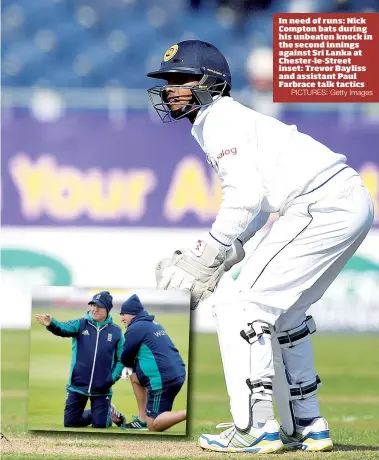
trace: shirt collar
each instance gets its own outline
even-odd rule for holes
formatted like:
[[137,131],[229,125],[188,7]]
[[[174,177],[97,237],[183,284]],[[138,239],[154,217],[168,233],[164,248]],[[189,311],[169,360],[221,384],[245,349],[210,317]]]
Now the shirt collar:
[[96,326],[97,327],[101,327],[112,322],[112,318],[108,312],[108,314],[106,319],[102,322],[98,322],[94,320],[92,316],[91,311],[88,311],[86,317],[86,319]]
[[211,104],[200,108],[198,113],[193,124],[193,127],[195,127],[201,124],[205,118],[208,113],[210,109],[214,104],[214,103]]
[[232,99],[231,97],[221,96],[223,97],[215,96],[214,97],[215,101],[211,104],[200,108],[200,109],[193,124],[193,128],[197,127],[198,126],[202,123],[203,123],[206,117],[209,113],[212,108],[221,103],[221,101],[228,99]]
[[198,113],[194,122],[193,126],[197,126],[202,123],[205,118],[211,109],[213,107],[223,99],[223,98],[218,95],[213,97],[214,101],[213,103],[203,107],[201,107]]

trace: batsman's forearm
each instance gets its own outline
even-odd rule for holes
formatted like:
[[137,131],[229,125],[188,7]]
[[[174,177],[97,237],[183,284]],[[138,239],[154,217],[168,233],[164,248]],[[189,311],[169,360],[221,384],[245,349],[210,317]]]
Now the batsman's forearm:
[[211,232],[212,236],[225,246],[231,246],[236,239],[245,232],[249,225],[261,211],[261,206],[263,194],[258,176],[251,174],[245,174],[241,175],[236,172],[230,171],[223,179],[221,184],[222,188],[222,201],[217,215],[215,221],[212,226]]
[[259,209],[253,209],[249,206],[241,208],[236,206],[231,205],[221,207],[210,233],[216,240],[226,246],[231,246],[235,240],[241,236],[246,230],[251,220],[253,220],[259,211]]
[[253,237],[267,222],[269,218],[270,214],[270,213],[261,210],[249,224],[245,231],[238,237],[242,244],[243,245]]

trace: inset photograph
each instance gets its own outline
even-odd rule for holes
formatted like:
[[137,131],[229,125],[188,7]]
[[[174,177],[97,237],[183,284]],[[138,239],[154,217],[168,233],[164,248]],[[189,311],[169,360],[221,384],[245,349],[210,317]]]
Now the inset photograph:
[[184,291],[160,291],[153,289],[137,289],[58,287],[49,286],[36,289],[33,294],[31,326],[28,415],[28,430],[61,431],[81,431],[117,433],[161,433],[173,435],[186,435],[189,343],[190,329],[190,294]]

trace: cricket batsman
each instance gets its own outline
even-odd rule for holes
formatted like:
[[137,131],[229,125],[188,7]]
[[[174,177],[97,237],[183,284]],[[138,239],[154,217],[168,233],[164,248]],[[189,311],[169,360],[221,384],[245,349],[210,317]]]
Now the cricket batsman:
[[[332,151],[323,144],[274,118],[259,113],[238,103],[230,95],[232,84],[231,72],[223,54],[211,44],[196,40],[187,40],[171,46],[165,53],[159,70],[148,73],[148,77],[165,80],[166,84],[148,89],[149,96],[158,114],[164,122],[187,118],[192,126],[192,134],[205,153],[208,162],[219,176],[222,188],[222,201],[216,218],[208,234],[200,238],[194,247],[175,251],[171,259],[166,259],[157,264],[157,288],[162,289],[185,289],[191,291],[192,308],[212,294],[224,272],[244,257],[243,246],[265,223],[271,213],[278,213],[279,217],[245,263],[230,295],[214,296],[213,307],[233,422],[227,429],[219,434],[202,434],[199,439],[200,446],[205,449],[227,452],[270,453],[286,448],[297,448],[310,451],[331,450],[333,446],[327,421],[321,416],[317,395],[321,381],[315,369],[310,336],[316,329],[314,320],[306,314],[311,305],[320,299],[365,238],[373,222],[373,202],[368,191],[357,172],[347,165],[345,155]],[[274,418],[273,395],[277,404],[282,426]]]

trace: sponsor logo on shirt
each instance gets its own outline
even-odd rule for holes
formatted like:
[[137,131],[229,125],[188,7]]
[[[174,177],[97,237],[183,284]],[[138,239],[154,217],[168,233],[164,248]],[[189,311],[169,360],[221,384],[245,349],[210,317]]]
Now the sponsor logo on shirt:
[[158,337],[162,336],[167,335],[166,332],[167,331],[162,330],[160,331],[154,332],[154,335]]
[[218,160],[222,158],[227,155],[236,155],[237,153],[237,148],[233,147],[235,148],[227,149],[223,149],[217,156],[217,158]]
[[90,335],[88,330],[84,330],[82,333],[82,335],[86,335],[89,336]]

